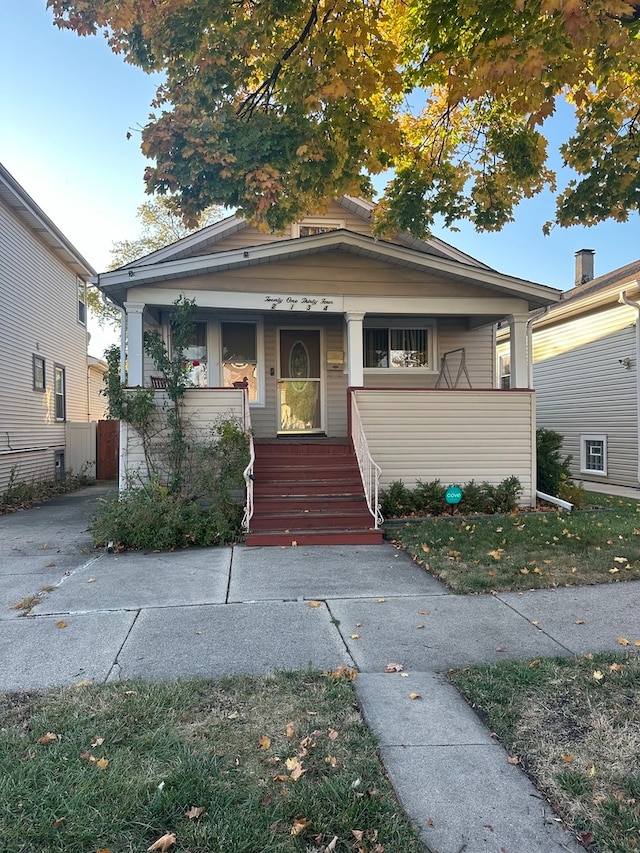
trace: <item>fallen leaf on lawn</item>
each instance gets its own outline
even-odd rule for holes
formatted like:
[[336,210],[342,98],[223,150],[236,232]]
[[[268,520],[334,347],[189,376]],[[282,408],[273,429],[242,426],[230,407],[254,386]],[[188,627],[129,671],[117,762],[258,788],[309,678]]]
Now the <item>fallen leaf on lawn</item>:
[[409,694],[409,698],[412,700],[422,699],[421,694],[413,692]]
[[104,738],[100,737],[95,737],[91,742],[90,746],[93,748],[100,746],[104,743]]
[[573,755],[569,754],[562,754],[561,757],[562,761],[566,763],[573,763],[575,759]]
[[533,573],[540,574],[542,574],[542,572],[540,568],[539,567],[535,567],[532,569]]
[[495,560],[500,560],[503,552],[503,549],[495,549],[495,550],[488,552],[488,556],[490,556]]
[[622,672],[622,667],[620,664],[616,663],[612,663],[609,668],[611,671],[618,672]]
[[56,828],[63,824],[66,819],[65,817],[61,817],[56,819],[53,821],[53,827]]
[[589,776],[593,777],[596,773],[596,769],[594,764],[592,763],[589,768],[588,772]]
[[322,601],[313,600],[308,602],[307,606],[311,608],[317,608],[321,606],[322,606]]
[[289,722],[286,727],[286,736],[288,740],[292,740],[295,736],[295,730],[293,722]]
[[67,623],[63,620],[61,620],[56,623],[56,627],[60,629],[66,628],[67,627]]
[[80,681],[73,684],[72,687],[83,687],[92,685],[92,680],[88,679],[84,679]]
[[99,759],[95,762],[98,769],[102,770],[106,770],[109,764],[109,760],[103,757]]
[[329,766],[333,768],[337,767],[338,762],[336,757],[330,754],[326,756],[324,760]]
[[430,548],[426,543],[422,543],[421,546],[422,549],[425,553],[429,553],[430,549]]
[[518,765],[520,762],[518,756],[513,755],[515,756],[508,756],[507,760],[509,764],[514,765]]
[[338,836],[334,836],[332,840],[325,848],[326,853],[333,853],[333,851],[335,851],[338,839]]
[[587,831],[583,831],[585,832],[581,832],[579,837],[583,844],[590,844],[593,842],[594,838],[591,832]]
[[625,557],[618,556],[614,557],[614,562],[625,563],[629,562],[627,561],[629,560]]
[[193,807],[186,812],[185,813],[185,817],[191,820],[199,818],[204,812],[204,807]]
[[604,676],[603,673],[599,670],[595,670],[593,673],[593,678],[597,680],[602,680]]
[[488,570],[487,573],[488,576],[493,577],[494,577],[496,573],[492,570]]
[[392,663],[388,663],[385,667],[385,672],[390,673],[397,672],[401,672],[404,668],[402,664],[398,663]]
[[503,527],[497,527],[496,530],[496,532],[503,532]]
[[96,853],[112,853],[112,852],[110,848],[98,848],[96,851]]
[[364,832],[365,831],[355,830],[351,830],[352,834],[356,840],[356,841],[361,842],[363,838]]
[[617,568],[613,568],[608,571],[612,574],[619,573],[619,569]]
[[617,643],[623,646],[625,646],[629,645],[629,640],[623,636],[619,636],[617,639]]
[[160,851],[160,853],[166,853],[170,848],[176,844],[177,839],[175,833],[167,833],[161,837],[148,848],[148,851]]
[[270,749],[271,745],[271,739],[268,735],[264,735],[259,739],[258,746],[259,750],[266,750]]
[[301,834],[309,825],[309,821],[303,818],[296,818],[294,821],[290,831],[290,835],[295,837]]
[[328,737],[331,741],[335,741],[339,736],[339,732],[332,728],[331,728],[328,733]]
[[38,742],[42,745],[47,745],[61,739],[61,736],[52,732],[48,732],[40,738],[39,738]]
[[525,568],[520,569],[520,573],[524,575],[525,575],[529,574],[529,569]]

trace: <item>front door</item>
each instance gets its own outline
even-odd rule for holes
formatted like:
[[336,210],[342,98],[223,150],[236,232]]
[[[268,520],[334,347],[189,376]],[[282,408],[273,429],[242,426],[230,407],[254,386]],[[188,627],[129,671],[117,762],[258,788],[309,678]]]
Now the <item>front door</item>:
[[278,405],[279,420],[278,429],[279,434],[299,434],[320,433],[324,432],[322,373],[320,330],[308,329],[287,329],[279,330]]

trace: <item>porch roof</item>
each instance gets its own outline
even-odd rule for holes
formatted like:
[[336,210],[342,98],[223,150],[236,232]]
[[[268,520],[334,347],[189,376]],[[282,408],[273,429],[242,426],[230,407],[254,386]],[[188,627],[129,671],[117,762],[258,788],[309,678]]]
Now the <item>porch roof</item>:
[[221,273],[243,267],[256,266],[328,252],[345,252],[453,280],[482,287],[495,296],[515,297],[527,301],[530,310],[556,303],[561,297],[561,291],[550,287],[500,273],[490,268],[425,252],[342,229],[309,236],[272,242],[208,254],[149,263],[149,258],[117,270],[100,274],[92,280],[118,306],[126,302],[128,289],[202,275]]

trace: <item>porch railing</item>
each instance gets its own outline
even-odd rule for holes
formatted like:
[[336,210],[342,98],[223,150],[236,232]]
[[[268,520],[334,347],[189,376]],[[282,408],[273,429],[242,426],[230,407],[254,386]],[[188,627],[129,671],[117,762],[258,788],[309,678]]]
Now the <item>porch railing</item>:
[[379,485],[381,473],[381,468],[373,459],[370,453],[357,404],[356,395],[352,392],[350,396],[351,438],[356,455],[363,484],[368,507],[374,519],[376,530],[382,524],[383,520],[379,505]]
[[253,491],[254,477],[255,449],[251,423],[248,388],[246,386],[243,391],[244,405],[244,429],[249,437],[249,443],[250,457],[249,462],[244,470],[243,474],[245,485],[246,498],[242,526],[245,531],[249,531],[251,519],[254,511]]

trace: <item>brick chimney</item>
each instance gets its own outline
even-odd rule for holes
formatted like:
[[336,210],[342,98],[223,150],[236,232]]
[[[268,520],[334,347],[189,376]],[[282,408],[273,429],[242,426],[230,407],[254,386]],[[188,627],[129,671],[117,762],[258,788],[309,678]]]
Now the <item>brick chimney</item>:
[[589,249],[581,249],[575,253],[575,286],[591,281],[594,277],[594,260],[595,250]]

